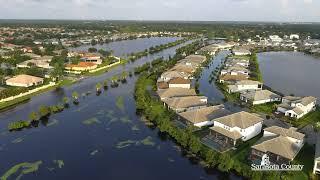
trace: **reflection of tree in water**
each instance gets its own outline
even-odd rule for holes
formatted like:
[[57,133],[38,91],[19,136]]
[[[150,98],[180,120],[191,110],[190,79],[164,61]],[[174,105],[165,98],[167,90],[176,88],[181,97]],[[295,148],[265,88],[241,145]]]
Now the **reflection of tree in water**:
[[49,117],[42,117],[40,120],[42,125],[45,126],[47,126],[49,121]]

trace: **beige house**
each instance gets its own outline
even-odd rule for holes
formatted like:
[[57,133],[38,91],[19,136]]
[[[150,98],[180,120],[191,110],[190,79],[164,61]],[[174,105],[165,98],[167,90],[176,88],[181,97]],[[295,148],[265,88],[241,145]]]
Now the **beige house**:
[[316,106],[317,98],[311,96],[305,97],[301,97],[287,96],[282,98],[282,103],[277,107],[277,111],[282,113],[286,116],[298,119],[302,117],[310,112],[315,110],[316,108]]
[[264,155],[268,155],[271,164],[289,164],[297,155],[303,146],[304,144],[304,139],[305,135],[301,133],[297,132],[295,128],[290,128],[288,129],[276,126],[265,128],[263,136],[255,145],[251,147],[252,149],[249,159],[255,162],[261,162]]
[[188,96],[184,97],[178,97],[168,98],[163,100],[164,104],[168,106],[168,108],[169,108],[179,113],[180,112],[186,111],[188,110],[197,109],[203,107],[205,107],[207,104],[207,97],[203,96]]
[[271,102],[280,102],[281,100],[281,96],[274,93],[268,90],[259,90],[255,91],[247,91],[241,92],[240,97],[241,100],[247,103],[252,103],[250,104],[256,105],[263,104]]
[[180,113],[178,115],[179,120],[183,122],[188,125],[190,124],[199,127],[214,125],[213,124],[212,118],[213,119],[225,116],[231,113],[223,107],[225,106],[223,105],[219,105],[217,106],[213,106],[205,107],[188,111]]
[[43,78],[33,76],[22,74],[23,75],[18,75],[14,77],[7,80],[6,79],[6,84],[10,86],[24,87],[28,87],[35,86],[43,84]]
[[161,100],[168,99],[166,98],[179,97],[191,96],[195,96],[197,95],[194,89],[180,88],[170,88],[166,89],[159,89],[157,92],[157,93],[159,96]]
[[191,81],[188,79],[179,78],[176,78],[172,79],[168,82],[169,88],[183,88],[190,89],[191,87]]

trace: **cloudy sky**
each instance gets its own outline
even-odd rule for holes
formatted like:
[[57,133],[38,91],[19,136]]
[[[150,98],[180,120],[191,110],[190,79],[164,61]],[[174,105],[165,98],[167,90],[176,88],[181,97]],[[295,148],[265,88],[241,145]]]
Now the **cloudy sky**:
[[309,22],[320,22],[320,0],[0,0],[0,19],[84,19],[143,20],[179,20],[222,21],[280,21]]

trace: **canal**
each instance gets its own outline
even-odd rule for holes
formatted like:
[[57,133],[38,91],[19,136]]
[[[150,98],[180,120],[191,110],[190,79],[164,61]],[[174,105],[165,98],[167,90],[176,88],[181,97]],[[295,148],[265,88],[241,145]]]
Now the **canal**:
[[29,113],[37,110],[40,105],[50,105],[57,104],[65,96],[71,97],[71,92],[76,91],[81,94],[90,91],[94,92],[96,83],[100,82],[124,71],[131,71],[135,68],[158,57],[163,57],[167,58],[174,55],[176,49],[184,44],[170,48],[123,66],[119,66],[100,76],[85,79],[75,85],[57,90],[50,91],[34,97],[28,102],[0,114],[0,174],[2,175],[15,165],[20,163],[41,161],[39,168],[35,173],[23,175],[21,169],[10,177],[18,177],[22,175],[22,179],[44,179],[48,180],[61,179],[115,179],[120,180],[129,178],[134,180],[147,179],[159,180],[166,179],[218,179],[223,178],[240,179],[233,174],[224,174],[215,169],[207,170],[194,161],[186,158],[182,150],[169,139],[162,137],[156,128],[148,127],[141,117],[136,116],[134,96],[133,98],[134,87],[137,77],[128,78],[127,82],[114,89],[110,88],[99,96],[94,93],[80,98],[80,105],[70,105],[70,108],[58,114],[51,115],[47,122],[42,122],[38,128],[27,129],[17,132],[8,132],[7,128],[8,122],[27,119]]
[[320,59],[300,52],[267,52],[258,54],[260,68],[263,74],[264,83],[273,89],[286,95],[292,94],[298,96],[314,96],[320,99],[320,79],[319,81],[320,73]]

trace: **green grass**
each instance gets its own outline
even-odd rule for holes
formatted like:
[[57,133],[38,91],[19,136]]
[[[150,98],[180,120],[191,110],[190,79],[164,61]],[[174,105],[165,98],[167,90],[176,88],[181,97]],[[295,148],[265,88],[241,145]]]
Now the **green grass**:
[[268,115],[272,115],[276,108],[277,103],[267,103],[265,104],[255,105],[250,108],[251,111],[254,112],[260,112],[264,113]]
[[313,112],[311,112],[303,117],[299,119],[295,120],[293,120],[291,121],[294,126],[300,128],[302,128],[308,125],[314,125],[318,122],[320,122],[320,108],[317,108],[317,110]]
[[10,177],[15,174],[20,170],[21,170],[20,174],[18,175],[16,179],[20,179],[23,175],[35,172],[39,169],[39,167],[42,163],[42,161],[37,161],[33,163],[30,163],[26,162],[18,164],[9,169],[4,175],[0,177],[1,180],[6,180]]

